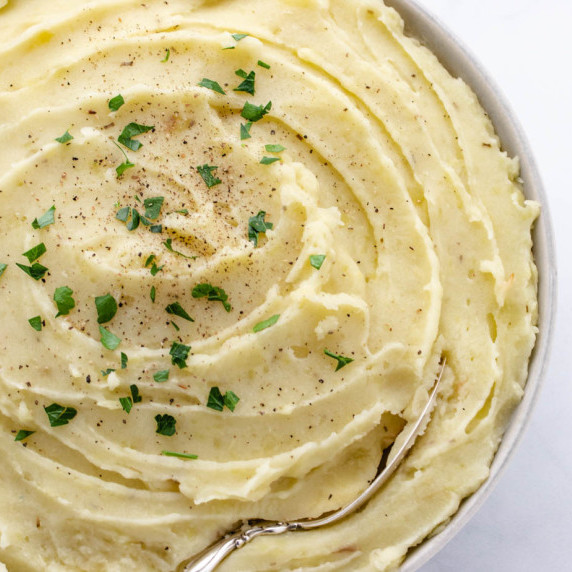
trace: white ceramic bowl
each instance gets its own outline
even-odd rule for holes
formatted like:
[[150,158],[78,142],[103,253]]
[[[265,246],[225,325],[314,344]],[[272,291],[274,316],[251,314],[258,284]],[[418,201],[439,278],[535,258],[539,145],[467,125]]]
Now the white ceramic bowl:
[[541,215],[533,230],[534,254],[539,276],[539,331],[536,344],[531,358],[528,379],[523,399],[515,411],[491,466],[489,478],[480,489],[462,503],[460,508],[443,531],[411,550],[401,568],[401,572],[413,572],[417,570],[440,550],[463,527],[482,505],[503,471],[521,436],[529,419],[547,368],[547,360],[553,329],[556,305],[556,259],[552,227],[546,198],[536,165],[526,138],[516,118],[498,88],[480,65],[460,41],[433,16],[412,0],[385,0],[386,4],[395,8],[405,20],[407,34],[417,38],[435,54],[452,75],[462,78],[476,93],[482,105],[491,118],[505,150],[512,156],[518,156],[521,163],[521,176],[524,182],[525,197],[538,201],[542,206]]

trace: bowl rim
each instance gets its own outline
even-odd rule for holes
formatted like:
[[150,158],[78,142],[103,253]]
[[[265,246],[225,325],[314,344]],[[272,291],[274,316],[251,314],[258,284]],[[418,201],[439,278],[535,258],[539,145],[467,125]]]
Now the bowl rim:
[[414,572],[436,555],[467,523],[482,506],[500,478],[523,435],[528,424],[548,368],[549,356],[554,329],[557,303],[557,273],[554,234],[546,193],[529,142],[520,124],[502,91],[477,59],[457,36],[433,14],[415,0],[384,0],[385,4],[395,9],[405,21],[405,34],[415,38],[432,51],[451,74],[464,80],[476,94],[480,103],[491,119],[503,149],[512,157],[518,156],[525,197],[539,202],[542,206],[540,215],[533,228],[533,253],[538,272],[538,332],[535,345],[529,361],[529,370],[523,398],[514,411],[492,462],[487,480],[470,496],[462,501],[458,510],[451,518],[441,531],[410,550],[400,568],[400,572]]

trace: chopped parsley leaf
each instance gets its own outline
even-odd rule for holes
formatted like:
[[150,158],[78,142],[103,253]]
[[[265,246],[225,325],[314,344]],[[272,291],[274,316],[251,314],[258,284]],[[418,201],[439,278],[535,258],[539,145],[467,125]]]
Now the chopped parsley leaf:
[[117,176],[118,178],[122,176],[126,170],[135,166],[135,164],[126,159],[126,161],[120,164],[116,169]]
[[157,371],[153,376],[154,381],[159,383],[166,382],[169,378],[169,370],[160,370],[162,371]]
[[120,109],[125,103],[125,101],[122,95],[120,94],[119,94],[108,101],[108,106],[111,111],[116,111]]
[[180,329],[178,325],[173,321],[168,322],[174,327],[177,332],[181,330]]
[[32,263],[42,256],[47,250],[44,243],[41,243],[29,250],[22,254],[28,259],[29,263]]
[[153,263],[151,268],[150,272],[152,276],[156,276],[158,272],[162,270],[163,266],[157,266],[156,263]]
[[274,157],[269,157],[265,156],[261,159],[260,164],[267,165],[269,165],[276,162],[280,160],[280,158]]
[[44,408],[44,409],[48,417],[49,422],[52,427],[67,425],[71,419],[75,417],[77,413],[77,410],[73,408],[60,405],[56,403],[54,403]]
[[111,373],[116,371],[117,370],[113,368],[109,368],[105,370],[101,370],[101,374],[104,378],[108,376]]
[[56,141],[62,144],[68,143],[70,141],[74,139],[74,138],[69,132],[69,130],[66,130],[66,131],[62,136],[55,138],[55,142]]
[[54,205],[40,217],[35,219],[32,223],[32,227],[35,229],[41,229],[49,225],[54,224],[55,220],[54,214],[56,209]]
[[268,144],[266,145],[265,146],[265,150],[272,153],[279,153],[287,149],[283,146],[278,144]]
[[128,356],[123,352],[122,351],[120,355],[121,357],[121,369],[125,369],[127,368],[128,360]]
[[58,309],[58,313],[56,314],[56,318],[62,315],[68,315],[70,310],[75,307],[75,301],[72,296],[73,292],[68,286],[64,286],[56,288],[53,298],[56,304]]
[[251,71],[247,74],[244,70],[240,69],[235,71],[235,74],[240,77],[244,80],[238,87],[234,88],[234,91],[245,92],[255,96],[255,72]]
[[154,129],[154,126],[149,126],[138,124],[133,122],[125,126],[117,141],[122,144],[130,150],[135,151],[139,150],[143,146],[140,141],[133,139],[133,137],[146,133]]
[[219,411],[223,411],[224,405],[224,399],[218,387],[212,387],[210,390],[207,403],[207,407]]
[[257,65],[266,69],[270,69],[270,65],[266,63],[261,60],[258,60]]
[[249,36],[249,34],[241,33],[234,33],[236,34],[232,34],[232,36],[237,42],[243,39],[248,36]]
[[35,316],[37,317],[30,318],[28,321],[31,327],[35,330],[39,332],[42,330],[42,320],[41,316]]
[[327,349],[324,349],[324,353],[328,356],[332,358],[337,360],[337,364],[335,372],[336,371],[337,371],[348,364],[354,361],[354,359],[353,358],[345,357],[341,355],[336,354],[332,352]]
[[173,365],[177,365],[180,369],[187,368],[186,360],[188,357],[191,347],[177,342],[173,342],[169,353],[171,356],[171,360]]
[[123,410],[128,414],[129,414],[132,408],[133,404],[132,398],[130,397],[120,397],[119,400]]
[[2,276],[5,271],[7,267],[7,264],[5,263],[0,263],[0,277]]
[[235,393],[231,391],[227,391],[224,396],[224,403],[228,409],[232,412],[234,412],[236,406],[240,399]]
[[258,246],[258,235],[267,231],[273,228],[273,223],[267,222],[264,220],[266,215],[266,211],[259,211],[257,215],[249,218],[248,225],[248,236],[249,240],[253,243],[255,247]]
[[121,221],[123,222],[127,222],[131,214],[131,208],[127,206],[125,207],[120,208],[116,214],[116,219]]
[[95,297],[95,303],[98,316],[97,320],[98,324],[102,324],[107,322],[111,320],[115,315],[118,308],[117,303],[114,297],[108,293],[107,295]]
[[203,78],[198,84],[199,86],[204,87],[218,93],[225,95],[225,91],[222,88],[218,82],[211,80],[207,78]]
[[26,266],[19,263],[15,263],[19,268],[31,277],[36,280],[41,280],[49,269],[38,263],[35,263],[30,266]]
[[165,456],[174,457],[185,459],[197,459],[199,455],[191,454],[187,454],[169,451],[164,450],[160,453]]
[[195,256],[189,256],[179,251],[173,249],[172,244],[172,240],[173,239],[169,238],[167,240],[162,243],[169,251],[188,259],[194,259],[197,257]]
[[209,394],[207,402],[207,407],[222,412],[225,405],[232,413],[234,411],[236,406],[240,399],[233,391],[227,391],[223,396],[219,388],[215,386],[211,388]]
[[240,127],[240,138],[241,140],[245,140],[251,138],[250,131],[251,128],[253,124],[253,123],[249,121],[245,124],[241,124]]
[[162,415],[156,415],[155,420],[157,424],[156,433],[167,436],[171,436],[175,434],[176,430],[175,428],[176,422],[175,418],[167,414]]
[[26,439],[28,437],[35,433],[35,431],[25,430],[19,430],[15,437],[14,441],[22,441]]
[[180,209],[175,211],[176,213],[185,215],[189,214],[189,213],[188,209]]
[[272,326],[277,323],[278,319],[280,318],[280,314],[275,314],[269,318],[258,323],[253,327],[253,332],[257,333]]
[[103,327],[99,326],[100,337],[101,336],[100,340],[102,344],[106,349],[113,350],[117,349],[121,342],[121,339],[111,332]]
[[153,303],[155,302],[156,296],[156,290],[155,286],[152,286],[150,292],[150,298]]
[[321,267],[326,257],[326,255],[311,255],[310,254],[309,259],[311,266],[318,270],[320,270]]
[[152,225],[150,228],[150,232],[153,233],[161,233],[162,231],[162,225],[158,224],[160,225]]
[[141,218],[139,213],[136,208],[132,208],[131,211],[131,219],[127,221],[126,226],[126,227],[128,231],[132,231],[137,229],[141,220]]
[[160,196],[148,198],[144,200],[145,213],[145,217],[154,220],[158,218],[164,201],[164,197]]
[[132,397],[133,403],[138,403],[142,401],[142,397],[139,395],[139,391],[137,385],[133,384],[131,386],[130,384],[130,389]]
[[153,263],[156,258],[156,255],[152,254],[148,256],[144,264],[144,267],[148,267]]
[[166,63],[169,60],[170,56],[170,48],[166,48],[166,53],[163,59],[159,61],[162,63]]
[[257,106],[250,103],[246,101],[240,115],[245,119],[252,122],[256,122],[263,118],[270,110],[272,106],[272,102],[270,101],[264,106]]
[[231,306],[228,302],[228,296],[222,288],[206,283],[202,283],[195,286],[192,291],[193,298],[197,298],[207,297],[208,301],[219,301],[223,304],[224,308],[227,312],[231,312]]
[[200,175],[208,188],[210,188],[219,184],[222,182],[219,178],[215,177],[212,173],[219,167],[215,166],[211,166],[205,163],[204,165],[196,167]]
[[174,315],[182,318],[193,323],[194,319],[186,312],[178,301],[168,305],[165,309],[168,314]]

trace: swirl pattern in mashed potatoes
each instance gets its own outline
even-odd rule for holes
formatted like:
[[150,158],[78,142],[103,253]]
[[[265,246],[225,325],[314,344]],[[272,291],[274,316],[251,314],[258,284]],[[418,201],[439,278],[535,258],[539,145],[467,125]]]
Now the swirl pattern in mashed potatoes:
[[[406,553],[454,513],[460,502],[484,481],[510,412],[520,398],[535,337],[537,283],[529,232],[539,208],[522,197],[517,162],[503,153],[489,121],[468,86],[448,74],[429,51],[404,34],[400,16],[377,0],[176,0],[143,3],[132,0],[71,1],[9,0],[0,12],[0,263],[7,264],[0,279],[1,320],[0,407],[0,559],[10,571],[171,570],[244,518],[288,519],[317,516],[351,501],[375,474],[382,452],[421,411],[443,355],[448,359],[442,394],[429,428],[393,479],[364,510],[327,529],[255,541],[222,565],[225,570],[382,570],[399,565]],[[54,293],[69,295],[58,317]],[[96,300],[106,296],[108,317],[98,314]],[[46,251],[38,257],[22,255],[43,242]],[[131,123],[131,136],[118,138]]]

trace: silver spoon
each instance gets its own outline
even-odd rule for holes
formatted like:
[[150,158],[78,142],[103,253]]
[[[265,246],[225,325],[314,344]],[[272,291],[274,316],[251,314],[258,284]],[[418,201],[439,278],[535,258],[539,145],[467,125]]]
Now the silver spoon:
[[439,385],[445,366],[445,359],[443,359],[441,369],[427,403],[416,422],[409,430],[409,434],[395,455],[385,467],[380,462],[380,471],[368,487],[354,500],[349,504],[335,511],[314,519],[306,519],[289,522],[281,522],[261,521],[253,526],[251,521],[244,522],[236,532],[231,533],[213,544],[180,568],[181,572],[212,572],[229,555],[235,550],[240,548],[258,536],[269,535],[275,535],[293,531],[310,530],[335,523],[354,512],[369,501],[394,472],[425,428],[435,404]]

